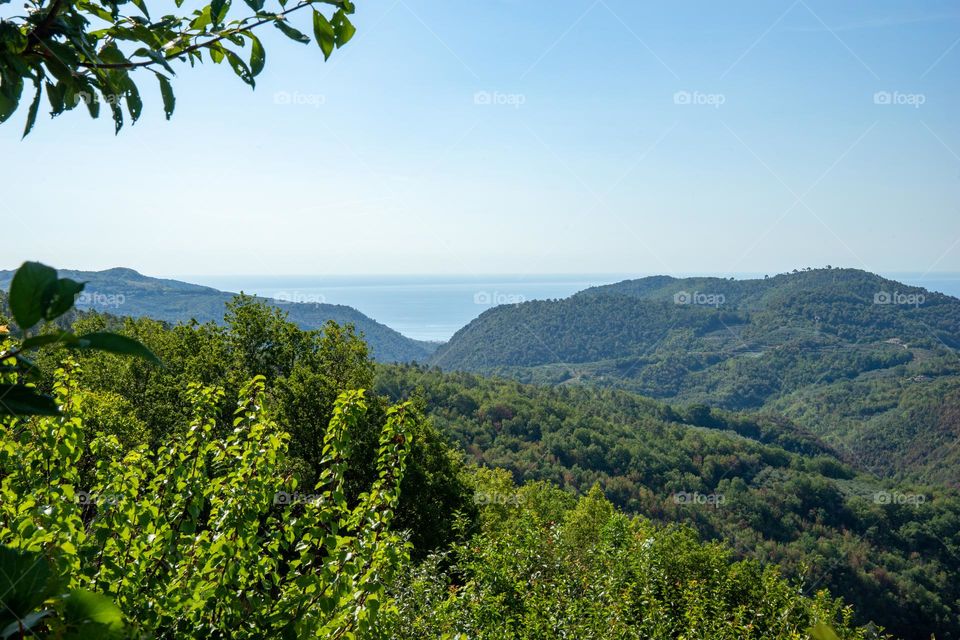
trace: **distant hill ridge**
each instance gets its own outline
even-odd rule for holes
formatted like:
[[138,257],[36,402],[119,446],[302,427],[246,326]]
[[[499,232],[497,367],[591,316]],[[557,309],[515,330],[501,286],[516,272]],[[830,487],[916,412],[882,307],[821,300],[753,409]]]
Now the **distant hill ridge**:
[[[135,317],[147,317],[173,323],[194,320],[201,322],[223,322],[225,305],[235,294],[210,287],[171,279],[153,278],[126,267],[117,267],[99,271],[59,270],[59,275],[88,283],[77,301],[77,309],[103,311],[111,314]],[[329,319],[341,324],[352,324],[365,338],[375,359],[384,362],[426,361],[437,346],[433,343],[413,340],[348,306],[320,303],[282,302],[273,299],[260,297],[265,302],[286,312],[290,320],[304,329],[320,329]],[[8,290],[14,271],[0,269],[0,289]]]
[[622,388],[679,404],[701,403],[732,410],[774,409],[863,462],[864,466],[880,473],[919,472],[926,478],[960,484],[960,448],[942,446],[960,438],[960,356],[960,299],[853,269],[816,269],[762,279],[682,278],[659,276],[589,288],[565,299],[505,305],[486,311],[438,349],[429,362],[442,368],[508,376],[524,382],[566,385],[576,383]]
[[445,367],[479,369],[494,366],[527,366],[563,362],[585,362],[643,354],[676,329],[692,332],[690,338],[701,337],[718,330],[734,336],[733,325],[745,331],[737,340],[756,339],[762,334],[804,331],[824,339],[833,338],[855,343],[889,339],[911,340],[960,348],[960,300],[854,269],[818,269],[760,279],[686,278],[655,276],[589,288],[562,300],[529,302],[492,308],[456,333],[435,355],[432,362]]

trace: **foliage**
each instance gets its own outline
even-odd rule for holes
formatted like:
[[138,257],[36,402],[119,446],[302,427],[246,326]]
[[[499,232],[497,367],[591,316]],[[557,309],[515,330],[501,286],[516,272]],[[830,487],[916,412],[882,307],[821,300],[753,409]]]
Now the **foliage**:
[[852,625],[852,611],[821,590],[806,598],[807,589],[786,583],[773,568],[762,569],[757,562],[731,562],[730,552],[718,544],[701,544],[689,527],[658,528],[645,519],[618,514],[596,486],[573,505],[566,494],[540,483],[508,488],[494,476],[494,486],[487,484],[482,476],[478,488],[487,494],[508,490],[513,500],[509,508],[490,500],[482,508],[483,530],[449,554],[450,569],[437,557],[407,571],[393,588],[398,605],[379,630],[380,638],[550,638],[662,640],[680,638],[777,640],[807,638],[807,628],[832,626],[838,638],[867,638],[876,636]]
[[940,639],[960,637],[960,593],[953,578],[960,570],[960,498],[954,490],[907,483],[892,484],[855,471],[824,444],[786,421],[693,407],[681,410],[621,391],[575,386],[551,388],[408,366],[379,367],[376,389],[396,399],[417,391],[424,398],[433,421],[479,465],[508,470],[517,482],[546,481],[573,493],[584,493],[598,482],[615,505],[629,513],[642,514],[662,523],[687,523],[709,539],[724,539],[738,556],[779,564],[788,577],[804,576],[854,605],[860,623],[877,622],[900,637],[927,640],[933,632]]
[[[84,103],[91,117],[99,117],[101,102],[109,108],[117,133],[124,124],[123,105],[132,123],[138,121],[144,105],[134,75],[137,70],[154,75],[159,83],[164,111],[168,120],[174,111],[175,99],[170,78],[175,73],[171,63],[189,62],[191,66],[206,59],[217,64],[226,61],[240,79],[252,87],[265,64],[265,50],[254,29],[270,23],[295,42],[310,43],[310,38],[289,24],[288,16],[306,7],[312,10],[314,37],[325,58],[352,38],[355,30],[348,17],[355,10],[351,0],[300,0],[289,6],[288,0],[245,0],[247,16],[239,18],[231,0],[214,0],[195,9],[151,17],[146,0],[28,0],[24,7],[27,13],[0,20],[0,124],[13,115],[24,96],[25,85],[33,85],[33,97],[28,108],[24,136],[29,133],[35,123],[44,91],[48,97],[53,117]],[[330,19],[317,9],[324,4],[336,7]],[[182,9],[185,0],[175,0],[176,9]],[[249,54],[242,52],[249,43]]]
[[[89,312],[74,322],[75,331],[116,330],[149,346],[166,363],[163,368],[151,367],[140,361],[93,353],[75,354],[83,368],[78,373],[84,418],[116,435],[124,444],[142,443],[161,448],[191,414],[191,402],[183,387],[183,379],[224,389],[214,433],[225,435],[233,428],[228,418],[245,382],[258,374],[265,377],[265,410],[291,434],[283,472],[292,474],[304,486],[313,486],[323,468],[323,437],[339,394],[343,389],[372,388],[373,370],[366,344],[349,328],[329,323],[320,331],[303,331],[290,322],[283,312],[252,297],[240,295],[228,303],[224,322],[172,326],[146,319],[120,320]],[[448,514],[459,510],[469,517],[474,510],[469,492],[461,477],[461,459],[446,446],[446,439],[427,422],[414,425],[414,442],[395,523],[398,530],[409,530],[416,557],[450,543],[455,535]],[[355,443],[353,460],[346,474],[347,499],[354,500],[377,478],[376,451],[389,406],[385,398],[367,394],[368,411],[351,428],[351,441]],[[51,370],[65,353],[53,350],[37,360]],[[53,381],[44,378],[38,383],[47,388]]]
[[[295,480],[282,474],[289,436],[263,415],[264,378],[256,377],[240,391],[231,433],[217,438],[215,413],[223,391],[193,383],[188,388],[193,418],[154,454],[146,445],[124,452],[115,436],[89,433],[72,410],[77,394],[76,365],[69,363],[57,372],[55,389],[62,416],[5,419],[0,466],[0,542],[19,552],[42,554],[66,588],[110,595],[136,631],[153,637],[338,637],[370,629],[381,604],[384,583],[404,556],[406,545],[391,529],[416,418],[409,404],[389,408],[377,451],[377,477],[370,489],[349,505],[344,491],[351,429],[367,411],[363,390],[340,394],[324,439],[322,472],[308,495],[299,494]],[[31,588],[32,582],[16,592],[36,593],[29,610],[44,604],[69,613],[70,603]],[[63,633],[71,619],[65,615],[49,615],[43,610],[41,625],[52,634]],[[92,484],[82,489],[79,463],[89,453],[96,461]]]

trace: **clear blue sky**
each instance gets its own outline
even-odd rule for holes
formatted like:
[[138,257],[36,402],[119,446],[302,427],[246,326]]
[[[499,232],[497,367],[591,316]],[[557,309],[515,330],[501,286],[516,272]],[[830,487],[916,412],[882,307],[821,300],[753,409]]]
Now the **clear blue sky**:
[[90,121],[83,110],[40,121],[31,137],[19,142],[23,111],[0,130],[6,268],[31,258],[70,268],[132,267],[149,274],[223,274],[659,272],[773,272],[829,264],[883,271],[960,271],[960,6],[955,2],[785,0],[754,2],[639,2],[635,0],[357,0],[357,37],[324,64],[320,51],[267,32],[267,67],[253,93],[224,66],[185,67],[175,81],[177,109],[172,122],[164,122],[154,79],[142,78],[147,103],[142,121],[114,138],[109,120]]

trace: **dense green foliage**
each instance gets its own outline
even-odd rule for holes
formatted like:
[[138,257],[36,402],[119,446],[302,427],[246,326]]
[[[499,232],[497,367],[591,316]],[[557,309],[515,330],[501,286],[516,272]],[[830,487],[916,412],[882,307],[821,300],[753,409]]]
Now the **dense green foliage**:
[[[283,460],[290,435],[262,416],[263,378],[256,378],[241,391],[231,434],[217,438],[215,414],[222,391],[192,383],[188,388],[194,416],[154,453],[145,445],[126,451],[114,436],[87,432],[74,407],[78,397],[70,362],[58,372],[55,389],[63,417],[4,420],[0,468],[0,543],[18,551],[43,554],[65,588],[109,595],[130,622],[134,635],[165,638],[341,637],[352,630],[363,632],[374,622],[385,583],[406,552],[402,538],[389,530],[406,461],[414,418],[408,405],[391,408],[379,441],[376,482],[352,505],[347,504],[344,487],[350,430],[366,410],[362,391],[340,394],[324,439],[324,468],[315,487],[300,500],[295,480],[284,472]],[[57,636],[62,618],[46,614],[30,623]],[[16,611],[14,624],[22,626],[30,611]],[[87,639],[99,634],[88,628]]]
[[411,366],[381,367],[376,388],[396,399],[412,393],[423,395],[432,420],[481,465],[509,470],[517,482],[548,481],[570,491],[584,492],[597,482],[617,507],[662,521],[689,523],[708,538],[726,540],[739,556],[780,564],[787,576],[805,576],[854,604],[862,623],[871,620],[904,637],[926,640],[934,632],[939,639],[960,637],[960,592],[954,579],[960,569],[960,497],[953,490],[912,484],[893,485],[857,471],[837,458],[822,442],[785,421],[766,416],[737,415],[700,406],[677,409],[621,391],[580,386],[541,387],[459,373],[444,373]]
[[702,545],[688,528],[657,528],[647,520],[620,515],[596,488],[577,502],[568,494],[544,484],[531,484],[519,489],[498,473],[480,473],[477,477],[478,495],[505,497],[503,502],[489,501],[482,509],[482,531],[447,554],[410,568],[392,589],[398,604],[380,630],[381,637],[403,639],[468,637],[497,639],[548,638],[665,640],[678,638],[747,639],[767,640],[808,638],[807,629],[829,623],[838,634],[820,637],[867,638],[873,634],[851,628],[851,612],[822,591],[810,599],[800,594],[809,590],[783,582],[773,568],[764,569],[756,562],[731,563],[730,553],[719,544]]
[[[77,308],[121,316],[144,317],[171,323],[196,321],[201,323],[212,322],[222,323],[227,304],[235,295],[207,287],[174,280],[146,277],[130,269],[115,268],[102,271],[84,271],[60,270],[61,275],[86,283],[85,293],[77,299]],[[350,307],[316,302],[277,301],[265,298],[256,298],[283,310],[291,321],[303,329],[321,329],[330,321],[354,327],[368,344],[374,359],[385,362],[404,361],[425,361],[436,346],[432,343],[414,340],[406,337]],[[13,272],[0,270],[0,289],[8,289]]]
[[[304,486],[312,486],[322,467],[324,434],[340,391],[373,387],[373,367],[364,342],[349,330],[330,322],[322,331],[304,331],[288,321],[282,312],[248,297],[239,297],[229,304],[224,322],[173,326],[147,319],[121,320],[90,313],[76,321],[76,326],[87,331],[113,327],[149,346],[166,365],[159,369],[139,361],[92,353],[77,356],[83,370],[77,374],[88,420],[130,445],[161,446],[191,414],[191,401],[182,384],[183,379],[225,389],[224,397],[218,401],[218,434],[230,431],[230,408],[236,404],[241,387],[254,376],[265,376],[268,411],[292,435],[286,464]],[[469,492],[459,477],[460,459],[445,446],[445,441],[428,423],[415,426],[413,452],[405,477],[396,525],[414,531],[412,540],[419,554],[451,540],[453,524],[443,516],[455,510],[472,511]],[[354,459],[347,473],[347,494],[353,499],[376,479],[376,443],[385,422],[388,403],[383,397],[370,396],[366,415],[353,427]],[[51,352],[37,359],[46,368],[54,367],[61,353]]]
[[[91,117],[98,118],[102,102],[110,111],[117,133],[124,124],[123,106],[132,122],[137,122],[143,107],[136,72],[153,75],[159,83],[164,112],[168,120],[174,111],[175,99],[170,79],[175,74],[172,64],[187,62],[192,66],[207,59],[216,64],[226,61],[235,74],[252,88],[265,63],[265,50],[254,30],[270,23],[295,42],[310,43],[310,38],[289,24],[288,15],[306,7],[312,9],[314,37],[325,58],[352,38],[355,30],[348,17],[355,10],[351,0],[301,0],[288,7],[288,0],[245,0],[245,17],[239,18],[230,0],[213,0],[207,4],[188,3],[192,10],[156,16],[157,11],[180,10],[185,0],[175,0],[174,5],[151,3],[156,14],[152,17],[146,0],[26,0],[20,13],[0,19],[0,124],[9,119],[25,97],[25,85],[33,85],[33,96],[27,111],[24,137],[30,132],[36,120],[43,92],[47,95],[53,117],[84,104]],[[318,10],[323,4],[335,7],[330,19]],[[249,53],[242,52],[249,42]]]
[[[960,300],[893,282],[865,272],[845,269],[820,269],[756,280],[646,278],[586,290],[567,299],[500,306],[484,313],[439,349],[430,362],[445,368],[498,373],[527,382],[554,384],[584,383],[622,388],[683,404],[700,403],[735,410],[767,408],[782,411],[872,471],[885,474],[912,473],[920,479],[960,483],[960,467],[943,465],[938,450],[945,439],[955,437],[960,429],[956,411],[920,405],[919,398],[934,399],[960,382]],[[862,424],[877,417],[874,425]]]

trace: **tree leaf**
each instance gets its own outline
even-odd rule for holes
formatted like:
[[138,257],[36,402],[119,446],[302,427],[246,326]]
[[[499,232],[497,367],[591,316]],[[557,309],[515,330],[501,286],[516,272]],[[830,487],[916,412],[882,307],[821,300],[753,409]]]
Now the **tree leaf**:
[[58,279],[43,292],[43,319],[50,321],[56,319],[71,309],[74,305],[76,295],[82,291],[85,285],[68,278]]
[[831,627],[821,622],[808,629],[808,633],[813,640],[840,640],[840,639]]
[[31,337],[23,341],[20,345],[20,349],[25,350],[29,350],[52,344],[63,342],[72,342],[75,338],[72,333],[66,332],[58,332],[56,333],[40,335]]
[[37,262],[25,262],[14,275],[11,282],[8,302],[15,320],[20,329],[25,331],[37,324],[44,316],[45,309],[44,300],[44,294],[51,287],[56,286],[57,280],[57,273],[55,269]]
[[0,86],[0,123],[6,121],[17,109],[24,84],[22,77],[17,76],[11,80],[5,80]]
[[309,43],[310,41],[309,37],[291,26],[284,20],[278,18],[273,24],[286,35],[290,38],[301,43]]
[[235,53],[228,49],[224,49],[224,53],[229,63],[238,77],[239,77],[246,83],[253,87],[255,86],[255,80],[247,64]]
[[170,119],[174,111],[176,99],[169,81],[163,74],[156,73],[159,82],[165,115],[167,120]]
[[79,638],[116,638],[123,637],[123,615],[117,605],[105,596],[80,589],[71,590],[64,600],[64,621],[69,628],[78,630],[82,635],[72,636]]
[[339,48],[348,42],[352,38],[357,30],[347,17],[346,13],[342,10],[339,10],[334,14],[332,22],[336,37],[336,47]]
[[325,60],[328,60],[334,49],[336,38],[334,27],[324,15],[318,11],[314,10],[313,15],[313,22],[314,36],[324,55]]
[[39,108],[42,89],[41,80],[42,74],[38,73],[34,84],[36,91],[34,98],[28,110],[27,119],[22,137],[25,138],[31,131],[35,123]]
[[225,18],[230,6],[230,0],[212,0],[210,7],[210,14],[212,23],[216,25],[221,24]]
[[250,71],[254,77],[260,74],[265,65],[265,51],[259,39],[251,33],[245,34],[250,38],[251,42]]
[[133,80],[128,78],[126,85],[127,90],[125,93],[125,97],[129,114],[131,118],[131,124],[134,124],[140,117],[142,110],[142,101],[140,97],[139,92]]
[[136,356],[157,364],[161,364],[159,358],[143,344],[132,338],[109,332],[96,332],[78,336],[76,341],[70,343],[68,347],[80,350],[97,350],[116,354]]
[[61,415],[59,409],[55,401],[52,397],[38,393],[35,389],[22,385],[0,384],[0,415],[26,416],[30,415],[53,416]]

